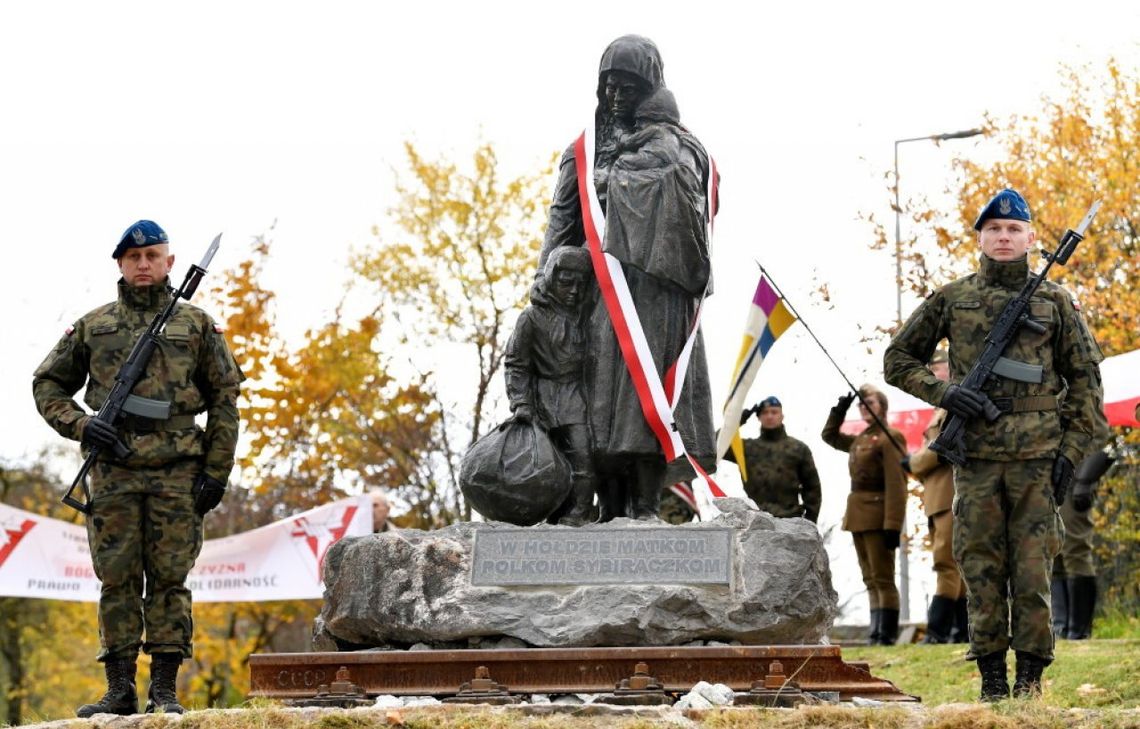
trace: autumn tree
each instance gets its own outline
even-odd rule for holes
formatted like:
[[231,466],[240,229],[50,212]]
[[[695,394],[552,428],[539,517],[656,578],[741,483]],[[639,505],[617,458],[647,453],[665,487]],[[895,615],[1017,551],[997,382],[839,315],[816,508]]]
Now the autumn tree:
[[400,382],[390,371],[379,341],[382,322],[378,309],[350,321],[338,311],[332,320],[307,331],[301,344],[290,350],[277,333],[274,308],[275,294],[262,286],[261,279],[272,245],[263,235],[252,242],[250,257],[222,275],[213,292],[220,305],[226,336],[246,376],[240,404],[245,438],[238,463],[245,490],[224,502],[219,522],[232,523],[230,512],[241,514],[241,530],[272,521],[287,512],[311,507],[374,487],[388,488],[419,512],[435,499],[435,478],[429,466],[437,449],[437,413],[432,411],[433,395],[418,378]]
[[[0,596],[0,724],[17,725],[38,718],[71,716],[75,706],[100,694],[102,683],[101,672],[94,670],[94,659],[99,647],[95,608],[92,604]],[[58,447],[44,450],[26,464],[0,463],[0,502],[29,512],[75,522],[78,513],[58,502],[64,486],[49,464],[68,461]]]
[[[1140,75],[1111,61],[1104,70],[1062,69],[1063,91],[1058,98],[1043,98],[1037,110],[1002,120],[986,117],[985,136],[997,147],[996,161],[978,161],[963,155],[954,162],[956,174],[944,192],[957,203],[950,209],[938,209],[924,200],[913,201],[903,212],[919,233],[905,244],[910,273],[905,282],[920,295],[974,268],[979,251],[972,221],[995,192],[1007,186],[1016,189],[1029,200],[1040,245],[1052,251],[1067,228],[1075,227],[1095,199],[1103,202],[1094,223],[1066,266],[1053,268],[1051,277],[1075,295],[1104,353],[1109,356],[1140,348],[1140,298],[1134,288],[1140,269]],[[1112,579],[1107,593],[1122,605],[1140,608],[1140,495],[1125,474],[1136,472],[1134,443],[1140,442],[1140,434],[1126,428],[1119,432],[1126,460],[1102,483],[1096,533],[1103,580]],[[886,242],[885,230],[877,229],[879,246]]]
[[[390,232],[375,228],[376,244],[357,255],[353,266],[358,275],[372,286],[383,309],[397,308],[403,341],[421,346],[446,342],[463,344],[470,354],[475,376],[470,408],[462,421],[456,407],[439,403],[446,470],[450,483],[446,508],[466,519],[471,515],[457,488],[458,459],[462,451],[487,431],[491,387],[502,366],[506,342],[517,313],[524,307],[541,243],[551,164],[536,172],[504,180],[492,144],[479,144],[467,170],[445,159],[429,160],[411,143],[406,144],[407,170],[396,182],[397,203],[388,211],[395,228]],[[433,378],[454,377],[463,362],[424,373]]]

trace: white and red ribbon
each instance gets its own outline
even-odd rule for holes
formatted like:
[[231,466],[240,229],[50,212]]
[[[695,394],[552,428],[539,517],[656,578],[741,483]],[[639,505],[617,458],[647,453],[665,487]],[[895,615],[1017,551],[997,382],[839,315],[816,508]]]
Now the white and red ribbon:
[[[689,360],[699,327],[703,298],[699,302],[686,343],[676,362],[670,364],[663,382],[654,365],[651,351],[629,290],[620,260],[602,250],[605,231],[605,220],[593,181],[594,153],[594,131],[591,124],[574,143],[575,159],[584,229],[595,275],[618,342],[648,426],[660,444],[668,463],[682,456],[686,457],[697,476],[713,496],[722,497],[726,495],[687,451],[677,428],[673,412],[680,397]],[[707,223],[711,235],[711,220],[716,191],[714,167],[710,171]]]

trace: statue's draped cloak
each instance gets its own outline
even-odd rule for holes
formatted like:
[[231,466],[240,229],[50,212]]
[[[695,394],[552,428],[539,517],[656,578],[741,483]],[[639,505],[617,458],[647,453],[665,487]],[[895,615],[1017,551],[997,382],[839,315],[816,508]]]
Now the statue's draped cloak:
[[[660,376],[677,360],[688,337],[700,298],[710,285],[709,249],[705,223],[708,156],[695,138],[671,120],[648,124],[617,142],[615,155],[599,156],[595,164],[595,182],[606,205],[606,229],[602,248],[622,262],[630,293]],[[662,457],[661,447],[646,422],[604,304],[596,289],[589,307],[589,347],[586,376],[595,459],[600,470],[618,469],[631,457]],[[715,448],[710,387],[702,334],[697,333],[681,396],[673,415],[688,452],[709,470],[715,467]],[[549,253],[559,245],[585,244],[572,146],[563,157],[539,266],[540,271]],[[691,468],[678,461],[666,476],[667,482],[691,478]]]

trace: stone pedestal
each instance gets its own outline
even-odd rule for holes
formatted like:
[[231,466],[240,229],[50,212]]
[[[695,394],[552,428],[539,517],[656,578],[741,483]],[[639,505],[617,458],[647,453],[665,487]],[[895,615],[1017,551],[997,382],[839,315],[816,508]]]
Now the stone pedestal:
[[326,558],[324,607],[315,627],[314,648],[319,651],[370,648],[455,648],[494,645],[496,640],[536,647],[655,646],[686,645],[698,641],[740,642],[746,644],[789,645],[821,643],[837,612],[827,556],[815,525],[801,519],[780,519],[749,508],[743,500],[721,499],[717,503],[723,514],[713,521],[679,526],[619,519],[604,525],[580,528],[537,526],[523,529],[500,523],[464,523],[429,532],[410,530],[346,539],[333,546]]

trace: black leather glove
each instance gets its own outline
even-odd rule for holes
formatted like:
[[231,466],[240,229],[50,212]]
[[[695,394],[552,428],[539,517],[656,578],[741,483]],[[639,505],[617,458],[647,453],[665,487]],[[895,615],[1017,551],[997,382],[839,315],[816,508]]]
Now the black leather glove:
[[89,447],[93,446],[103,449],[112,449],[118,441],[118,434],[114,427],[93,416],[86,416],[81,432],[81,442]]
[[1081,482],[1077,482],[1073,490],[1072,499],[1072,504],[1075,511],[1083,513],[1088,511],[1092,505],[1092,485]]
[[1116,460],[1113,456],[1100,449],[1082,460],[1075,470],[1072,498],[1072,503],[1075,510],[1079,512],[1086,512],[1091,508],[1096,485]]
[[883,530],[883,538],[884,546],[889,550],[895,550],[899,548],[900,544],[900,531],[896,530]]
[[740,425],[744,425],[757,411],[755,405],[751,408],[745,408],[742,412],[740,418]]
[[856,393],[852,392],[849,392],[839,397],[837,401],[835,408],[845,413],[848,411],[852,403],[856,398]]
[[910,462],[911,458],[909,454],[900,459],[900,464],[905,472],[908,474],[912,473]]
[[1051,480],[1053,488],[1053,492],[1055,503],[1059,506],[1064,503],[1065,496],[1072,481],[1075,469],[1074,465],[1070,459],[1063,455],[1058,455],[1054,461],[1052,468]]
[[985,402],[982,395],[976,391],[953,384],[948,388],[941,401],[940,407],[953,414],[968,420],[972,419],[981,413]]
[[194,509],[197,515],[202,516],[219,505],[225,493],[226,485],[218,480],[201,473],[197,478],[192,488],[192,493],[194,500]]

